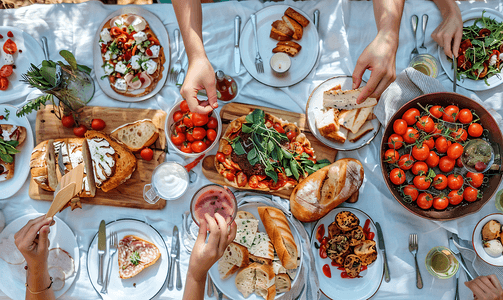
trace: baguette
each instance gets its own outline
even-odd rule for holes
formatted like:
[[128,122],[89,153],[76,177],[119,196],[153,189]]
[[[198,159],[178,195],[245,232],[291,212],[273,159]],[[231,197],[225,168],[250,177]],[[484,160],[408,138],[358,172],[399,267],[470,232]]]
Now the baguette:
[[132,123],[125,124],[113,130],[110,135],[113,139],[126,146],[129,150],[133,152],[137,152],[144,148],[149,146],[153,144],[157,139],[159,135],[159,130],[149,118],[144,120],[140,120]]
[[294,33],[292,36],[292,38],[296,40],[300,40],[302,38],[303,34],[303,27],[296,21],[292,18],[286,15],[285,14],[282,18],[282,19],[286,24]]
[[270,207],[258,207],[258,213],[269,236],[279,258],[283,266],[287,269],[297,269],[297,262],[298,250],[286,217],[282,211],[276,208]]
[[348,199],[357,191],[363,182],[364,176],[364,171],[363,166],[360,161],[350,158],[345,158],[337,161],[332,164],[321,169],[310,175],[295,187],[290,197],[290,205],[291,211],[296,218],[303,222],[313,222],[323,217],[334,208]]
[[284,14],[289,17],[293,19],[298,22],[301,26],[305,27],[309,25],[310,21],[301,14],[292,8],[290,6],[285,12]]

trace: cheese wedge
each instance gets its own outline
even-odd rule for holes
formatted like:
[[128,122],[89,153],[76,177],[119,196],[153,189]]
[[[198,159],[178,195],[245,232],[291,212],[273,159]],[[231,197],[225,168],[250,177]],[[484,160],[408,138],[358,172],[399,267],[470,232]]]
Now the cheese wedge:
[[323,92],[323,106],[326,108],[336,108],[342,110],[349,110],[361,108],[366,107],[371,107],[377,104],[377,98],[367,98],[363,103],[357,104],[356,100],[361,91],[361,88],[356,90],[342,91],[330,90]]
[[237,232],[234,241],[235,242],[244,246],[249,249],[252,245],[256,235],[258,228],[258,220],[248,219],[242,219],[240,220],[236,220],[237,228]]

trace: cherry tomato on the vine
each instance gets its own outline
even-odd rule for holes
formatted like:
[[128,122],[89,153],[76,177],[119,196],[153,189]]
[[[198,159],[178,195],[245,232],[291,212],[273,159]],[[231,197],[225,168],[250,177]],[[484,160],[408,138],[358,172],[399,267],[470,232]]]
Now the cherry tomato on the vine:
[[406,154],[401,156],[398,162],[399,167],[403,170],[407,170],[411,169],[415,161],[415,159],[410,155],[408,154]]
[[421,145],[423,146],[417,147],[419,146],[414,146],[412,149],[412,154],[415,159],[422,161],[426,160],[428,158],[430,150],[428,146],[425,144]]
[[441,106],[437,105],[430,107],[429,111],[433,116],[437,118],[441,118],[442,116],[442,110],[443,110]]
[[394,168],[390,173],[390,179],[394,185],[400,185],[404,183],[406,178],[404,171],[398,168]]
[[402,119],[406,121],[407,125],[411,126],[412,125],[417,121],[415,117],[419,118],[420,114],[419,110],[415,108],[410,108],[402,115]]
[[478,173],[468,172],[466,175],[467,180],[470,185],[475,188],[479,188],[483,183],[484,175],[483,173]]
[[180,104],[180,110],[184,113],[189,111],[189,107],[186,100],[183,100]]
[[385,153],[384,157],[384,161],[388,163],[392,164],[396,163],[399,159],[399,154],[396,150],[390,149],[388,149]]
[[415,186],[420,190],[426,190],[430,187],[431,183],[430,179],[427,177],[423,175],[417,175],[419,176],[415,176],[413,180],[414,186]]
[[435,127],[435,124],[433,120],[428,116],[422,116],[416,123],[416,127],[420,130],[422,130],[426,132],[426,133],[430,133],[434,131]]
[[447,197],[443,196],[441,197],[437,197],[433,199],[433,207],[438,210],[444,210],[449,205],[449,201]]
[[470,110],[468,109],[462,109],[463,110],[460,110],[458,119],[460,120],[458,121],[464,124],[467,124],[473,121],[473,116]]
[[431,194],[425,193],[424,192],[420,194],[419,195],[416,202],[419,207],[423,209],[430,209],[433,204],[433,199]]
[[406,185],[408,186],[404,187],[403,192],[405,196],[409,196],[411,201],[416,201],[417,198],[419,194],[418,189],[413,185]]
[[426,175],[428,172],[428,167],[426,163],[421,161],[415,162],[411,170],[414,175]]
[[405,142],[410,144],[415,143],[419,135],[418,131],[415,128],[411,127],[407,127],[406,130],[405,134],[402,135],[403,139]]
[[453,132],[449,135],[455,139],[455,140],[459,142],[463,141],[467,141],[466,140],[468,136],[467,131],[462,128],[460,128],[454,132]]
[[439,164],[438,166],[441,171],[445,173],[451,172],[454,168],[456,161],[453,159],[447,156],[445,156],[440,158]]
[[459,109],[457,106],[453,105],[448,105],[443,111],[442,119],[445,121],[450,122],[456,122],[457,119],[459,114]]
[[440,136],[442,137],[438,137],[435,142],[435,147],[439,153],[443,153],[447,152],[448,149],[451,144],[452,143],[445,138],[446,137]]
[[398,120],[395,120],[393,125],[393,129],[396,134],[403,135],[406,133],[407,128],[407,124],[405,120],[401,119],[396,119]]
[[463,196],[461,192],[461,195],[458,190],[452,190],[448,195],[449,203],[452,205],[458,205],[463,200]]
[[432,184],[433,187],[438,190],[442,190],[446,188],[448,185],[448,179],[445,175],[441,174],[439,174],[434,177]]
[[463,195],[463,199],[469,202],[473,202],[477,200],[479,195],[479,191],[477,189],[470,187],[468,187],[464,189]]
[[434,151],[430,151],[429,155],[425,162],[426,162],[427,165],[432,168],[436,167],[439,163],[439,157]]
[[463,153],[463,147],[462,145],[458,143],[453,143],[455,144],[450,145],[447,150],[447,154],[451,159],[455,160],[460,157]]
[[403,137],[395,133],[393,133],[388,139],[388,147],[392,149],[398,150],[399,149],[403,146]]
[[176,111],[173,115],[173,118],[174,122],[177,122],[183,118],[183,113],[179,110],[180,111]]
[[456,190],[460,189],[463,185],[464,181],[462,176],[458,174],[450,174],[448,177],[448,187],[452,190]]
[[473,137],[479,137],[481,136],[483,132],[483,128],[480,124],[476,123],[472,123],[468,128],[468,134]]

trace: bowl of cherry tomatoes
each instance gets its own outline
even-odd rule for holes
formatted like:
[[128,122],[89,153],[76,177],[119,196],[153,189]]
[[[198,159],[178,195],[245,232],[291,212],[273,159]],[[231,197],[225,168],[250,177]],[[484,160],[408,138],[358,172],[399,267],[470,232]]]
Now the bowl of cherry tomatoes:
[[190,113],[186,100],[183,100],[176,103],[170,110],[166,123],[166,131],[168,134],[168,141],[178,154],[189,157],[197,157],[210,151],[218,142],[222,128],[221,120],[218,114],[214,111],[208,114]]
[[502,177],[500,173],[491,171],[482,173],[469,172],[463,165],[461,161],[465,146],[470,140],[483,139],[492,146],[498,159],[493,162],[501,164],[499,145],[503,145],[503,138],[497,123],[488,111],[476,101],[457,93],[433,93],[420,96],[408,102],[393,115],[385,129],[381,143],[381,168],[386,184],[396,200],[409,211],[421,217],[434,220],[451,220],[476,212],[491,198],[498,188]]

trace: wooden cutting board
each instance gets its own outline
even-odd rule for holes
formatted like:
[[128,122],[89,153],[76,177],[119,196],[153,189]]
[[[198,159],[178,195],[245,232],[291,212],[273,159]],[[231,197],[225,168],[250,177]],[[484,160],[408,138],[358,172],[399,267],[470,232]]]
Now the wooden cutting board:
[[[81,114],[81,118],[90,124],[91,120],[97,118],[104,120],[106,123],[106,128],[102,131],[108,134],[116,128],[124,124],[144,119],[151,119],[155,125],[159,128],[159,138],[151,147],[154,151],[154,158],[150,161],[144,161],[137,153],[137,166],[131,178],[126,181],[125,183],[106,193],[98,189],[95,198],[81,198],[81,202],[87,204],[92,204],[146,209],[160,209],[164,208],[167,200],[161,199],[155,204],[149,204],[143,198],[143,188],[145,184],[150,183],[152,173],[156,166],[163,162],[165,158],[166,136],[164,131],[167,114],[161,110],[139,109],[131,108],[95,107],[85,107]],[[51,139],[75,137],[73,130],[62,126],[61,121],[52,113],[53,105],[48,105],[43,109],[39,110],[37,114],[35,127],[36,131],[36,143]],[[36,200],[53,201],[53,193],[42,189],[31,179],[29,190],[29,197]]]
[[[222,133],[224,133],[230,122],[237,118],[250,113],[255,109],[261,109],[265,112],[290,122],[295,123],[306,136],[310,142],[315,152],[315,155],[318,160],[327,159],[331,162],[334,162],[338,151],[327,146],[315,138],[315,137],[310,131],[307,122],[306,115],[272,108],[233,102],[223,106],[220,112],[220,116],[222,121]],[[216,171],[214,164],[215,155],[211,155],[204,158],[202,165],[202,169],[203,173],[211,182],[222,185],[226,185],[226,183],[223,176]],[[291,189],[271,192],[269,193],[289,200],[293,188]],[[257,192],[261,192],[259,190],[249,189]]]

